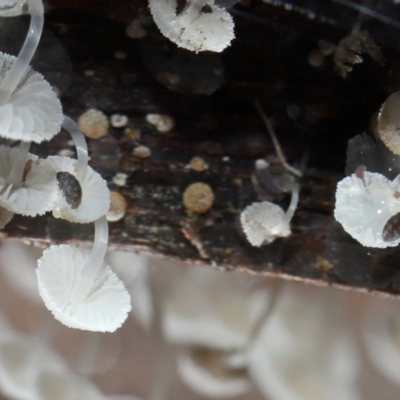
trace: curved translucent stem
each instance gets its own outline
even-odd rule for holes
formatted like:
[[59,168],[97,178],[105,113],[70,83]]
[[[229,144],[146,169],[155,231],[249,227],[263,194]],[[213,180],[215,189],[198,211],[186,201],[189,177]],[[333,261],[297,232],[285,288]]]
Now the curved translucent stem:
[[28,157],[31,142],[25,142],[21,141],[17,157],[9,174],[6,183],[5,188],[8,184],[19,185],[22,181],[25,167]]
[[0,106],[6,104],[24,75],[31,61],[36,50],[42,33],[44,20],[44,12],[42,0],[28,0],[29,13],[31,17],[29,30],[23,46],[15,62],[7,73],[6,76],[0,84]]
[[76,285],[70,297],[73,301],[74,304],[80,304],[88,295],[93,287],[93,284],[102,266],[106,252],[108,243],[108,223],[105,216],[103,216],[94,222],[95,229],[94,244],[88,260],[84,266],[79,281]]
[[301,177],[303,176],[302,172],[297,169],[293,167],[287,162],[282,150],[270,120],[266,115],[259,102],[255,101],[255,105],[268,131],[274,146],[276,154],[284,168],[289,172],[296,176]]
[[78,164],[77,177],[78,181],[82,183],[86,173],[88,162],[88,150],[86,141],[84,136],[76,122],[67,116],[64,115],[64,118],[62,123],[62,127],[69,132],[73,140],[77,152]]
[[292,191],[291,200],[289,207],[285,214],[284,219],[283,217],[282,224],[284,224],[289,225],[291,220],[292,219],[297,207],[299,199],[299,186],[297,185],[296,184]]

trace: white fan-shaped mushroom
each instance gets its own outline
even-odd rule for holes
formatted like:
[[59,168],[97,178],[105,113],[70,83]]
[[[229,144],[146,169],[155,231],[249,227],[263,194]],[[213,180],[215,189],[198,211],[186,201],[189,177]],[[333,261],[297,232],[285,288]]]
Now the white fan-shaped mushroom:
[[225,364],[223,358],[223,353],[215,351],[205,350],[194,350],[179,354],[178,359],[178,372],[182,380],[194,391],[204,396],[212,398],[222,398],[235,396],[243,394],[250,390],[251,384],[245,369],[239,368],[233,368]]
[[400,193],[400,183],[398,177],[394,181],[390,181],[381,174],[364,171],[362,177],[358,177],[355,173],[347,177],[340,181],[337,185],[334,215],[337,221],[341,223],[343,229],[364,246],[382,248],[397,246],[400,242],[400,236],[393,240],[384,240],[383,233],[384,228],[389,219],[400,212],[400,199],[396,193]]
[[177,0],[149,0],[150,9],[155,22],[163,35],[165,36],[180,47],[196,52],[203,51],[207,51],[221,52],[230,44],[234,37],[234,26],[233,21],[229,13],[224,9],[214,5],[214,0],[188,0],[184,10],[178,15],[176,14],[177,4]]
[[[41,215],[51,210],[57,197],[57,180],[56,182],[54,171],[46,160],[42,160],[31,154],[28,155],[29,144],[22,142],[21,149],[16,149],[5,146],[0,146],[0,206],[12,212],[27,216],[32,216]],[[24,167],[26,173],[26,166],[28,170],[24,178]]]
[[[32,141],[38,143],[50,140],[53,136],[59,132],[62,120],[62,109],[61,104],[49,83],[45,81],[42,75],[28,68],[20,82],[10,96],[8,102],[0,104],[0,136],[14,140]],[[0,53],[0,82],[7,79],[7,73],[17,58],[6,54]]]
[[92,252],[69,245],[52,246],[44,252],[42,258],[38,260],[37,276],[38,280],[39,292],[46,306],[53,314],[56,319],[69,327],[86,330],[105,332],[112,332],[119,328],[125,320],[131,308],[129,294],[123,284],[108,266],[102,266],[108,240],[108,227],[106,219],[103,217],[95,222],[95,239]]
[[59,188],[57,201],[54,203],[53,214],[56,218],[62,218],[71,222],[82,223],[88,223],[93,222],[106,214],[109,208],[110,200],[110,196],[106,181],[96,172],[89,166],[83,169],[79,170],[80,162],[68,157],[50,156],[46,160],[52,167],[56,173],[65,172],[77,177],[79,171],[85,174],[82,179],[78,180],[82,194],[80,203],[78,207],[72,208],[68,198],[68,193],[64,193],[66,192]]

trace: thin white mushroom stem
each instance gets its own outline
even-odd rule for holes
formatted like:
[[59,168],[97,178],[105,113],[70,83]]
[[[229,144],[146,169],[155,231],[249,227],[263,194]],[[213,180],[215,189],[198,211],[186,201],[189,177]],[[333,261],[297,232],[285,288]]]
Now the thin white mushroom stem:
[[271,122],[269,118],[266,115],[259,102],[255,101],[254,103],[268,131],[274,146],[276,154],[281,163],[286,170],[296,176],[301,177],[303,176],[301,171],[293,167],[287,162],[282,150]]
[[6,104],[14,91],[17,87],[25,73],[35,53],[42,33],[44,20],[44,12],[42,0],[28,0],[29,14],[31,15],[31,19],[28,34],[21,50],[16,60],[6,75],[6,76],[0,84],[0,106]]
[[23,179],[24,171],[28,157],[31,142],[26,142],[22,141],[21,140],[17,157],[7,178],[6,185],[5,183],[4,189],[6,189],[8,185],[12,184],[16,186],[21,184]]
[[93,284],[102,266],[106,252],[108,243],[108,223],[106,217],[103,216],[94,222],[95,227],[94,244],[88,260],[84,266],[78,282],[72,292],[70,298],[72,301],[72,306],[79,304],[85,300],[93,287]]
[[299,199],[299,185],[296,184],[292,190],[291,197],[291,201],[282,221],[282,224],[285,224],[289,226],[295,212],[296,211]]
[[76,148],[78,161],[77,179],[81,184],[86,174],[88,163],[88,150],[86,141],[84,136],[77,123],[70,118],[68,116],[64,115],[62,126],[71,136],[73,141]]

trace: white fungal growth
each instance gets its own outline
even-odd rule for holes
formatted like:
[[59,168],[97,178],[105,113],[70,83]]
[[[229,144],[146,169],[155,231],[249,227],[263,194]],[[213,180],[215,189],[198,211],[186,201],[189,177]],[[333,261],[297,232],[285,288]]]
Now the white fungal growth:
[[[54,171],[46,160],[41,160],[27,152],[27,148],[21,150],[4,146],[0,146],[0,206],[12,212],[26,216],[33,216],[41,215],[51,210],[57,197],[57,184]],[[22,161],[17,159],[22,156]],[[25,167],[29,167],[24,170]]]
[[76,208],[72,208],[65,197],[63,192],[59,189],[57,190],[58,196],[52,210],[55,217],[65,219],[71,222],[82,223],[86,223],[93,222],[107,213],[110,203],[110,196],[106,181],[95,171],[91,167],[87,166],[85,174],[82,179],[79,176],[79,161],[66,157],[52,156],[47,158],[47,162],[51,165],[55,172],[68,172],[78,178],[82,191],[82,196],[80,205]]
[[343,179],[337,185],[334,215],[337,221],[341,223],[343,229],[364,246],[369,247],[384,248],[397,246],[400,242],[400,237],[392,241],[384,241],[382,237],[383,229],[386,223],[391,217],[400,212],[400,199],[397,198],[396,192],[400,190],[400,181],[399,177],[392,181],[380,174],[364,171],[361,178],[353,174]]
[[224,9],[214,5],[214,0],[192,0],[188,1],[183,11],[178,16],[176,12],[177,6],[177,0],[149,0],[150,9],[155,22],[163,35],[180,47],[196,52],[207,51],[221,52],[230,44],[234,37],[234,23],[229,13]]
[[296,209],[299,197],[299,190],[297,185],[292,192],[291,202],[286,214],[281,207],[268,201],[260,202],[255,202],[242,211],[240,218],[243,230],[249,242],[254,246],[259,246],[273,242],[277,237],[286,237],[291,234],[290,223]]
[[125,320],[131,308],[129,294],[123,284],[111,269],[103,263],[108,241],[108,225],[106,219],[103,217],[95,222],[95,241],[91,252],[69,245],[54,245],[44,251],[43,255],[38,261],[37,273],[39,292],[47,308],[53,313],[54,317],[68,327],[85,330],[105,332],[112,332],[119,328]]
[[[38,143],[49,140],[59,132],[63,116],[61,104],[55,93],[48,82],[44,80],[43,76],[28,67],[14,91],[9,96],[6,92],[0,102],[0,136],[14,140],[32,141]],[[15,57],[0,52],[0,95],[3,96],[2,83],[7,81],[13,65],[16,61]],[[8,96],[7,102],[3,101]],[[9,90],[4,87],[4,91]]]

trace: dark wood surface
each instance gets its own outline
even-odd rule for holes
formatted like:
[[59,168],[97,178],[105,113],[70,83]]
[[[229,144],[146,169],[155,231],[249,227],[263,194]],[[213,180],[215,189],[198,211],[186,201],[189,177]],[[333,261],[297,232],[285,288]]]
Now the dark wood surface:
[[[125,219],[110,224],[110,248],[145,252],[183,261],[223,268],[391,295],[399,295],[400,252],[394,248],[388,251],[364,248],[349,237],[333,219],[335,184],[344,176],[347,140],[367,129],[371,114],[377,110],[388,94],[400,88],[398,27],[375,19],[360,18],[357,12],[337,2],[305,2],[295,10],[254,1],[247,5],[238,5],[231,11],[235,21],[236,39],[223,54],[194,54],[179,49],[162,37],[152,22],[146,1],[53,0],[47,2],[46,29],[34,66],[45,74],[60,94],[65,113],[76,119],[88,108],[98,108],[108,115],[117,113],[129,116],[129,125],[141,131],[141,139],[135,140],[124,135],[123,129],[110,128],[108,136],[98,140],[88,140],[92,166],[108,181],[110,189],[119,191],[127,199],[128,207]],[[305,154],[309,156],[301,182],[300,202],[292,224],[293,235],[260,248],[251,247],[240,231],[239,212],[258,198],[250,179],[256,158],[274,154],[271,141],[253,104],[259,100],[273,121],[279,138],[290,163],[298,165]],[[315,68],[308,63],[309,53],[317,48],[319,39],[337,43],[349,34],[357,21],[362,21],[362,27],[381,48],[386,61],[384,67],[366,55],[345,80],[335,73],[332,56],[326,57],[323,67]],[[43,244],[70,242],[89,246],[93,236],[93,226],[66,223],[48,215],[34,219],[16,216],[4,231],[6,235]],[[196,182],[208,183],[214,191],[215,201],[209,212],[200,216],[188,216],[182,202],[182,195],[187,186]],[[23,21],[5,21],[2,29],[17,33],[6,37],[2,46],[5,51],[15,52],[24,36]],[[146,115],[154,112],[168,114],[176,120],[175,128],[169,133],[160,133],[144,119]],[[33,151],[43,156],[72,148],[66,133],[61,133],[45,146],[34,146]],[[138,20],[148,34],[138,41],[125,35],[126,25]],[[395,20],[399,8],[376,1],[370,7]],[[186,168],[192,156],[202,157],[210,167],[206,171],[198,172]],[[132,149],[139,144],[151,148],[151,158],[141,159],[132,156]],[[128,175],[126,186],[118,187],[111,180],[119,171]],[[295,119],[290,118],[287,107],[294,107],[299,116]],[[126,53],[126,59],[115,58],[116,51]],[[284,197],[279,204],[286,208],[289,199]]]

